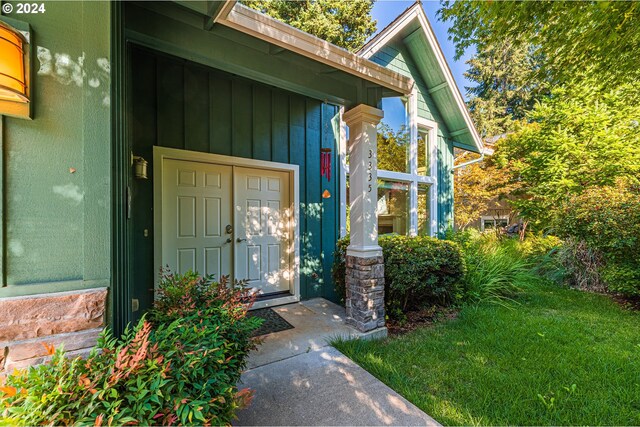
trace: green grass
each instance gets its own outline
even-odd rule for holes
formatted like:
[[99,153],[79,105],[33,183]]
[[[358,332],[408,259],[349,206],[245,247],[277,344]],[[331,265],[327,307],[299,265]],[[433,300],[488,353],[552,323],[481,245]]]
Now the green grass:
[[458,318],[402,336],[379,341],[338,341],[333,344],[360,365],[440,422],[449,425],[640,425],[640,313],[624,311],[606,297],[563,288],[540,282],[528,287],[518,300],[521,304],[510,307],[487,303],[463,309]]

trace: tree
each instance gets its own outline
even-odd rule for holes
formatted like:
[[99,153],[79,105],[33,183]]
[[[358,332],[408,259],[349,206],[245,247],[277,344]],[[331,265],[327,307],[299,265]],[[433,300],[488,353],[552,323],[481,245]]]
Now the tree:
[[467,62],[469,69],[464,75],[477,85],[466,88],[470,99],[467,104],[475,124],[481,136],[486,138],[508,133],[514,130],[515,121],[522,120],[533,106],[536,100],[548,95],[548,83],[543,80],[529,78],[538,65],[539,58],[534,55],[532,50],[528,45],[517,43],[507,40],[494,44],[482,44],[474,57]]
[[400,126],[399,130],[395,131],[387,124],[383,122],[378,125],[377,139],[378,155],[378,169],[401,172],[407,172],[408,151],[410,143],[409,130],[405,125]]
[[640,68],[638,64],[638,52],[640,48],[640,32],[637,27],[640,16],[640,2],[609,2],[591,1],[587,2],[529,1],[496,2],[472,0],[447,0],[439,11],[439,16],[444,20],[453,20],[449,31],[456,46],[456,54],[458,59],[469,46],[499,45],[504,39],[531,46],[542,59],[541,67],[534,73],[551,78],[556,84],[573,80],[577,74],[599,80],[602,87],[610,87],[640,80]]
[[523,216],[531,220],[540,228],[547,228],[561,214],[561,206],[573,196],[593,187],[614,185],[617,179],[624,178],[637,185],[640,179],[640,81],[604,90],[599,83],[580,78],[579,83],[569,83],[554,89],[550,97],[537,104],[528,117],[530,123],[524,124],[513,134],[498,142],[494,159],[499,164],[508,168],[511,181],[520,183],[519,198],[513,202]]
[[[506,168],[497,166],[491,157],[483,161],[465,166],[454,171],[454,191],[455,221],[456,229],[463,230],[479,218],[482,213],[488,210],[491,202],[508,198],[517,187],[518,183],[510,180],[510,176]],[[472,160],[473,153],[463,152],[455,157],[458,164]]]
[[336,45],[340,46],[351,51],[356,51],[362,47],[367,39],[376,31],[377,22],[371,18],[371,11],[373,4],[373,0],[303,0],[299,1],[283,0],[242,0],[245,5],[275,18],[301,30],[314,35]]

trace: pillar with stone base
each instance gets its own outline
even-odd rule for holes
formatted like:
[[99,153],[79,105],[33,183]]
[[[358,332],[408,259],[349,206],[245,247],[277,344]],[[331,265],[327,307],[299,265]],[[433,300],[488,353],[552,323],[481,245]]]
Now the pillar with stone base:
[[353,325],[361,332],[370,333],[376,336],[386,335],[384,307],[384,268],[382,250],[378,244],[377,223],[377,126],[384,113],[376,108],[361,104],[346,112],[343,118],[349,128],[350,136],[348,145],[349,153],[350,195],[350,244],[347,249],[346,264],[346,305],[347,323]]

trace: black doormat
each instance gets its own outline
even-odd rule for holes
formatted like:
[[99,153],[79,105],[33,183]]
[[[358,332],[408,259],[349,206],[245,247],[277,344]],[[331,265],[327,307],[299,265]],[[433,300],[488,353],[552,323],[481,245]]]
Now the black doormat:
[[265,308],[263,309],[259,309],[253,310],[248,313],[248,316],[254,317],[258,317],[264,320],[261,326],[253,332],[252,336],[254,337],[282,331],[295,328],[271,308]]

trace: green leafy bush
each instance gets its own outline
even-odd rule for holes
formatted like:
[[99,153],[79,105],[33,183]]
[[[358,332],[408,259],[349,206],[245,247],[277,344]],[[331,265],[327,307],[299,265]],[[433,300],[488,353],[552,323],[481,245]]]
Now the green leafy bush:
[[97,346],[86,359],[67,359],[61,349],[55,352],[51,362],[7,377],[5,386],[0,389],[0,405],[3,409],[2,417],[11,424],[33,425],[50,424],[58,425],[101,424],[109,425],[140,424],[144,425],[229,424],[236,410],[249,402],[251,395],[248,390],[237,390],[236,385],[250,350],[256,347],[250,333],[259,326],[260,319],[245,317],[253,299],[241,285],[228,285],[225,278],[218,283],[190,272],[184,275],[162,275],[157,304],[150,314],[150,320],[141,319],[136,327],[127,329],[121,338],[116,338],[106,329],[100,337]]
[[[580,194],[572,197],[564,204],[555,225],[559,234],[574,239],[577,245],[583,242],[587,249],[602,259],[597,271],[606,284],[609,291],[627,296],[640,296],[640,188],[625,180],[618,180],[615,185],[589,188]],[[569,268],[574,273],[573,282],[579,281],[575,274],[590,268],[579,256]]]
[[[394,235],[380,236],[379,243],[383,251],[385,267],[385,308],[389,316],[398,317],[404,312],[432,305],[446,305],[462,299],[462,290],[459,284],[465,270],[464,264],[459,247],[455,243],[422,236],[414,237]],[[344,299],[346,294],[345,283],[345,267],[346,249],[349,244],[349,237],[339,240],[334,256],[333,277],[337,292]]]

